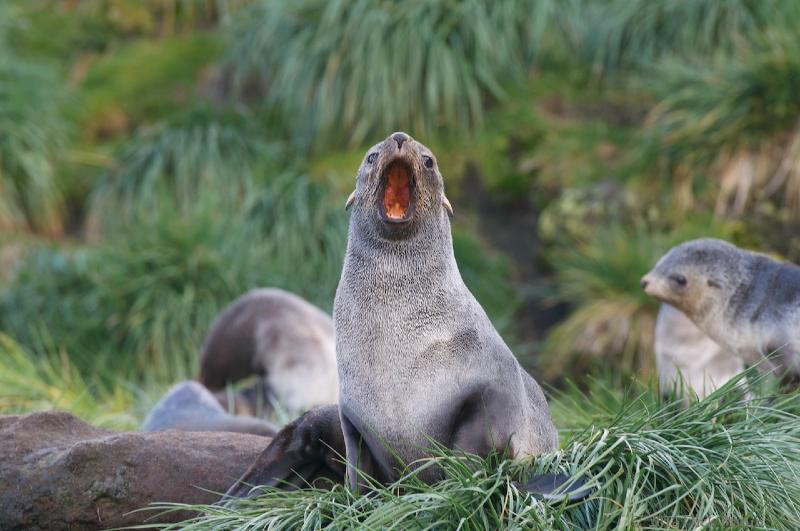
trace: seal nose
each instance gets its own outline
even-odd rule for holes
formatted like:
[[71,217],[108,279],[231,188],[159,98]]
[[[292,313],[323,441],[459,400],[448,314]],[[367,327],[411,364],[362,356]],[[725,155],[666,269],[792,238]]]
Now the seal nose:
[[409,136],[402,132],[397,132],[393,134],[392,133],[392,138],[396,143],[398,147],[398,151],[402,149],[402,145],[408,140],[409,140]]
[[649,284],[649,280],[647,276],[643,276],[640,282],[640,285],[643,290],[645,290]]

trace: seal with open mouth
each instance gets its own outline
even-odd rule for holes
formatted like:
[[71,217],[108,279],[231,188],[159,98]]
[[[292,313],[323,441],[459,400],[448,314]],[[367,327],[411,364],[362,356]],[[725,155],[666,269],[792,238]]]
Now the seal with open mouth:
[[[300,485],[317,478],[333,479],[345,474],[352,489],[360,487],[359,470],[385,485],[397,479],[406,465],[414,467],[432,455],[433,444],[485,456],[495,451],[517,458],[537,455],[557,449],[557,436],[542,389],[517,361],[461,278],[454,256],[450,222],[452,211],[435,158],[427,147],[399,131],[367,151],[358,172],[355,190],[345,205],[352,210],[345,261],[334,304],[334,320],[339,386],[339,406],[314,409],[282,430],[249,471],[229,489],[226,497],[250,496],[252,485]],[[536,477],[520,486],[549,499],[574,499],[589,494],[579,479],[550,474]],[[441,477],[440,469],[430,466],[417,469],[420,478],[431,483]],[[346,453],[346,467],[341,466],[337,454]]]
[[[360,199],[361,209],[369,209],[373,219],[369,226],[364,228],[374,235],[381,238],[394,240],[409,237],[425,222],[426,214],[434,210],[440,212],[445,211],[452,216],[452,207],[444,194],[443,183],[431,176],[438,174],[433,155],[425,146],[416,142],[404,133],[394,133],[388,140],[374,146],[365,157],[360,174],[368,170],[371,178],[367,180],[359,179],[356,189],[348,199],[345,207],[349,209]],[[422,209],[420,215],[416,216],[418,208]]]

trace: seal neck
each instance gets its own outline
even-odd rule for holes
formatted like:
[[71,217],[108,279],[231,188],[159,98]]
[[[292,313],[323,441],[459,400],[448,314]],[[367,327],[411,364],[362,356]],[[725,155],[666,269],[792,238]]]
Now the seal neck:
[[407,237],[395,239],[383,238],[373,230],[370,224],[363,223],[356,217],[351,218],[348,241],[342,277],[343,282],[353,273],[362,281],[372,283],[383,288],[385,284],[395,284],[396,289],[427,289],[423,286],[441,284],[445,278],[460,278],[454,255],[450,225],[447,215],[443,213],[440,219],[421,220],[415,231]]

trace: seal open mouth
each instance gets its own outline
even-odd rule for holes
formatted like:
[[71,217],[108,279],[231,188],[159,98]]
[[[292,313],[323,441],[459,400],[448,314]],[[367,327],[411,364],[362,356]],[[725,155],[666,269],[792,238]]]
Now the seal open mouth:
[[384,171],[382,179],[383,183],[382,218],[386,221],[393,223],[402,223],[410,220],[413,214],[414,206],[415,187],[416,183],[412,172],[408,164],[400,160],[395,160],[388,165]]

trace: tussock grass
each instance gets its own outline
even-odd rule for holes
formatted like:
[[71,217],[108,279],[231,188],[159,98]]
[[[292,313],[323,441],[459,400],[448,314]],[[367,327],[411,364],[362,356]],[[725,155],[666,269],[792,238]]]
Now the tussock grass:
[[[437,529],[588,529],[672,528],[679,529],[748,527],[792,529],[800,513],[800,427],[797,395],[773,395],[742,402],[733,381],[700,402],[694,401],[685,410],[680,399],[662,401],[651,387],[635,386],[639,393],[606,392],[600,401],[572,389],[554,400],[569,410],[582,406],[593,412],[584,419],[592,424],[570,432],[561,450],[526,463],[471,457],[440,450],[432,459],[445,470],[445,480],[425,486],[412,472],[390,487],[378,487],[368,496],[358,496],[340,485],[331,491],[308,488],[290,493],[266,488],[257,498],[237,502],[227,507],[162,504],[153,510],[194,509],[204,513],[188,522],[160,527],[164,529]],[[572,504],[544,503],[517,489],[513,480],[546,470],[584,476],[594,491],[587,499]]]
[[716,207],[717,215],[741,214],[756,202],[777,195],[782,195],[783,202],[797,215],[800,211],[800,136],[800,49],[794,31],[769,33],[750,49],[732,57],[720,57],[709,63],[692,64],[668,62],[663,65],[655,88],[662,100],[653,110],[649,119],[651,126],[658,134],[678,187],[683,180],[691,182],[708,173],[719,179],[719,194]]
[[32,230],[51,235],[60,234],[63,228],[61,219],[62,199],[55,180],[54,163],[65,140],[66,126],[59,107],[64,95],[59,88],[61,82],[52,69],[43,64],[25,60],[4,49],[0,42],[0,230]]
[[733,52],[736,46],[757,36],[768,28],[798,14],[797,5],[791,0],[699,0],[687,2],[668,0],[613,0],[609,2],[581,1],[581,16],[571,18],[578,26],[577,32],[584,48],[583,53],[602,71],[630,67],[639,68],[664,57],[694,57]]
[[276,153],[275,146],[267,143],[244,116],[238,115],[221,116],[207,109],[197,108],[178,118],[145,129],[122,150],[115,168],[103,175],[95,193],[94,212],[108,223],[151,217],[154,210],[169,208],[185,213],[198,208],[215,208],[235,210],[257,191],[257,185],[267,181],[261,174],[273,169],[270,163]]
[[482,120],[485,101],[502,97],[504,80],[525,74],[546,29],[557,19],[559,3],[551,0],[516,0],[498,3],[484,0],[448,1],[395,1],[341,0],[257,1],[232,28],[234,43],[228,57],[241,83],[257,75],[265,81],[269,106],[290,114],[299,138],[326,138],[331,141],[361,143],[369,136],[403,128],[419,136],[444,125],[457,129],[471,129]]
[[34,411],[51,410],[69,411],[89,423],[107,428],[132,430],[137,428],[139,421],[135,412],[134,402],[139,398],[132,387],[120,385],[105,386],[93,375],[85,376],[74,366],[64,350],[54,350],[38,356],[33,355],[6,335],[0,333],[0,414],[26,413]]
[[657,303],[645,295],[639,287],[640,279],[671,246],[665,238],[651,236],[641,227],[630,230],[620,225],[615,225],[551,253],[550,260],[556,267],[557,300],[571,304],[574,308],[567,319],[559,324],[549,333],[543,355],[548,362],[542,364],[549,377],[556,377],[577,364],[585,371],[602,359],[627,372],[636,371],[646,374],[652,367],[654,356],[652,349],[655,318]]

